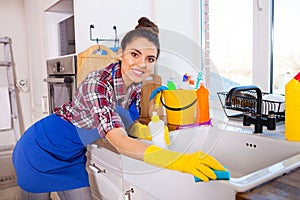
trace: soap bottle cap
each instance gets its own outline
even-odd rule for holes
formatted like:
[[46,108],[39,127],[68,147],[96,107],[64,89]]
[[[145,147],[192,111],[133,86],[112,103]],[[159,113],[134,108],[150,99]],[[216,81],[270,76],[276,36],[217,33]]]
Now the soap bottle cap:
[[204,80],[201,80],[200,83],[200,87],[205,87],[205,83]]
[[152,112],[152,114],[151,121],[154,122],[158,122],[160,120],[159,116],[158,116],[156,111]]
[[300,71],[294,78],[295,80],[300,81]]

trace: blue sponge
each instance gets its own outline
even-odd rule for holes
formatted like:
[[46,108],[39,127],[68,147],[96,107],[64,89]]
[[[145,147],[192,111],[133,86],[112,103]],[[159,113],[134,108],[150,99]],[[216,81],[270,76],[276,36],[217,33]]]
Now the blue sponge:
[[[212,171],[216,174],[217,178],[216,180],[229,180],[230,178],[230,172],[226,166],[223,167],[226,168],[226,171],[222,170],[214,170]],[[198,182],[203,181],[199,178],[194,176],[195,183],[196,182]]]

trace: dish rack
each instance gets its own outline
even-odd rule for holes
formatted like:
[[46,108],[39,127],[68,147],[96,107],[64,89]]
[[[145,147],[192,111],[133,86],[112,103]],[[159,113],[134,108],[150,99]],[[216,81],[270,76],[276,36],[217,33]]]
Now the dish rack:
[[[256,111],[257,107],[257,96],[256,92],[250,91],[245,91],[235,94],[232,98],[232,102],[230,106],[226,106],[225,101],[226,103],[226,99],[228,92],[217,92],[218,97],[221,103],[223,109],[227,117],[230,119],[241,121],[243,120],[243,113],[248,112],[246,113],[250,113],[254,115],[258,112]],[[273,111],[276,119],[276,123],[280,122],[284,122],[285,118],[285,111],[284,102],[273,101],[269,100],[264,100],[263,98],[261,108],[262,117],[266,117],[269,115],[269,111]],[[262,92],[262,96],[268,95],[270,93]]]

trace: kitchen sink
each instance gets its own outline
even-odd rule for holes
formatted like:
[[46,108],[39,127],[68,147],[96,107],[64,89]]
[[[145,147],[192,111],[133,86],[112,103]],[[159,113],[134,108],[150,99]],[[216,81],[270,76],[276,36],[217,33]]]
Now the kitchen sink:
[[277,137],[270,137],[263,135],[244,133],[239,128],[225,129],[220,126],[202,126],[174,131],[170,132],[171,140],[170,150],[186,153],[193,152],[199,150],[204,151],[213,156],[229,169],[231,176],[229,181],[224,180],[212,181],[208,183],[200,182],[195,182],[193,176],[191,175],[171,170],[157,168],[140,161],[135,160],[125,156],[120,156],[122,157],[124,177],[125,180],[155,196],[159,199],[235,199],[236,192],[245,192],[270,180],[289,172],[294,169],[300,166],[300,142],[293,142]]

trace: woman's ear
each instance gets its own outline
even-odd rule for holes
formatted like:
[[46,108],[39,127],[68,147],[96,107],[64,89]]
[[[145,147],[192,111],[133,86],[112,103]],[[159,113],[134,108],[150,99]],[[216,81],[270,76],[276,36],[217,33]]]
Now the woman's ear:
[[123,51],[120,47],[119,50],[117,52],[117,56],[120,61],[122,61]]

